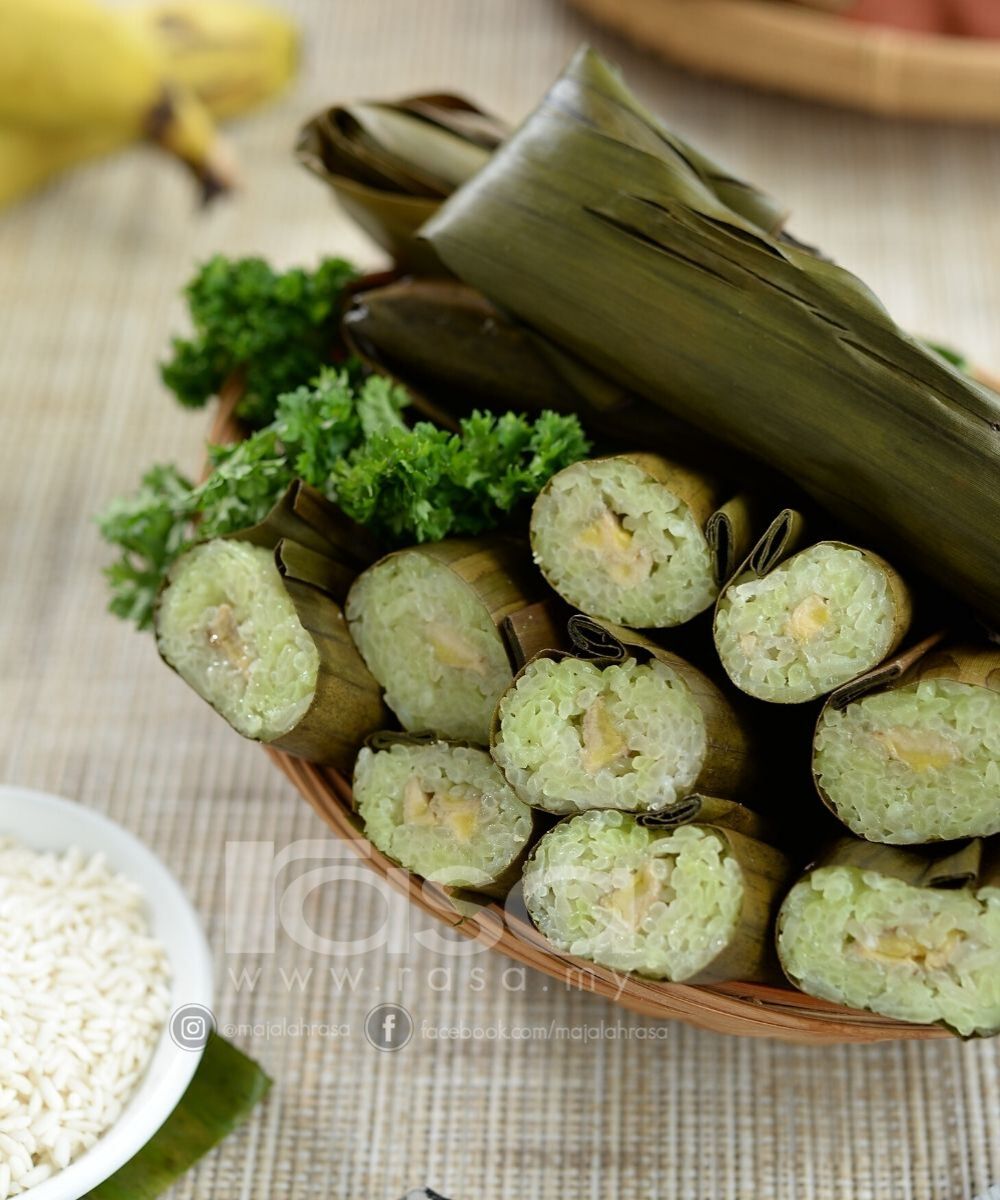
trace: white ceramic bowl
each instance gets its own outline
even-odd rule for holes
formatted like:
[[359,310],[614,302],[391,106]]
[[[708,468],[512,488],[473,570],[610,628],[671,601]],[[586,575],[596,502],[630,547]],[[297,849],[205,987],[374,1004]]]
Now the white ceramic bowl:
[[[171,968],[171,1011],[190,1003],[212,1008],[213,972],[210,953],[199,919],[176,880],[156,857],[129,832],[101,814],[72,801],[25,788],[0,786],[0,836],[9,836],[34,849],[62,851],[76,845],[86,852],[104,852],[110,867],[138,883],[146,895],[152,931],[166,949]],[[27,1200],[76,1200],[113,1174],[151,1139],[182,1097],[201,1059],[201,1051],[180,1049],[164,1027],[145,1076],[116,1123],[85,1154],[46,1181],[21,1194]]]

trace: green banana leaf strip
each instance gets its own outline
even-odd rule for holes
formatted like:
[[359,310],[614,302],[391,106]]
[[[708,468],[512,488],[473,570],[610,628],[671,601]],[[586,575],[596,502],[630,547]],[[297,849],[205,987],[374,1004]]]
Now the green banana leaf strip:
[[397,103],[398,108],[426,120],[440,128],[461,136],[471,143],[492,151],[510,132],[510,128],[503,120],[483,110],[462,96],[448,93],[433,93],[409,97]]
[[[588,96],[588,107],[585,117],[604,136],[613,137],[672,164],[675,169],[683,173],[695,194],[701,192],[723,204],[765,233],[778,233],[787,218],[787,210],[762,191],[734,177],[727,171],[665,128],[635,97],[620,85],[616,87],[593,88]],[[566,104],[571,110],[575,102],[574,68],[588,58],[595,69],[613,73],[613,68],[593,52],[583,49],[560,80],[554,86],[547,100],[558,106]]]
[[415,231],[434,213],[441,200],[479,169],[508,130],[502,122],[457,95],[418,95],[391,102],[365,102],[331,107],[317,114],[301,128],[295,151],[300,163],[330,186],[344,210],[403,267],[421,274],[442,274],[442,269],[428,246],[414,241]]
[[505,310],[599,372],[665,411],[790,476],[835,517],[865,534],[872,544],[924,570],[1000,627],[1000,573],[996,568],[996,533],[1000,525],[1000,399],[898,328],[862,282],[806,248],[774,232],[779,210],[675,139],[638,103],[604,59],[584,48],[536,110],[470,181],[450,197],[421,231],[445,266]]
[[748,471],[747,460],[720,452],[720,444],[684,422],[674,421],[669,428],[667,415],[606,378],[541,335],[510,318],[477,291],[453,278],[405,278],[377,288],[358,291],[343,319],[342,334],[353,352],[374,368],[397,379],[422,398],[453,415],[464,415],[477,407],[576,412],[587,429],[608,443],[631,449],[654,438],[663,449],[669,436],[670,454],[715,472],[723,469],[744,481]]
[[82,1200],[151,1200],[159,1196],[191,1168],[193,1164],[244,1122],[271,1086],[271,1080],[257,1064],[214,1032],[206,1045],[200,1065],[180,1102],[150,1142],[112,1176],[86,1195]]
[[361,129],[373,157],[382,156],[399,171],[402,189],[419,195],[418,189],[424,189],[428,195],[446,196],[477,171],[489,155],[488,150],[410,113],[395,109],[390,105],[360,103],[346,109]]

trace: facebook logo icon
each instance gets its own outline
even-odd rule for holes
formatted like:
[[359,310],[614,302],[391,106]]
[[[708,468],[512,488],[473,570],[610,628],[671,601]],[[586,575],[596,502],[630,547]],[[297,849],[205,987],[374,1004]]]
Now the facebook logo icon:
[[413,1033],[413,1021],[408,1011],[401,1005],[386,1003],[374,1007],[368,1014],[365,1021],[365,1035],[369,1043],[375,1048],[382,1051],[392,1051],[400,1049],[408,1043]]

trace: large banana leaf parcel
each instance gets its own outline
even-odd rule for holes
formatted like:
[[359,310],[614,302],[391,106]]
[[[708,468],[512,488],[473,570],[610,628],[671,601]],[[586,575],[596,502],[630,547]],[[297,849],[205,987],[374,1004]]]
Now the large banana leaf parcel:
[[898,328],[863,283],[780,232],[781,211],[754,189],[738,182],[670,133],[640,105],[601,57],[584,49],[525,123],[423,228],[439,258],[466,283],[597,371],[705,432],[787,474],[837,517],[956,591],[995,624],[1000,625],[1000,574],[997,570],[996,533],[1000,525],[1000,399]]

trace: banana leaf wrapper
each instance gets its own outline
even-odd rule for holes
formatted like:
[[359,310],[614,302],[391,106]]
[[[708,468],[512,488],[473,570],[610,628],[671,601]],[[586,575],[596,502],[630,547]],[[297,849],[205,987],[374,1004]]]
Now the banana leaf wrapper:
[[745,496],[723,501],[728,492],[718,479],[655,454],[632,452],[579,462],[551,477],[534,502],[530,529],[534,560],[554,590],[574,607],[591,616],[632,627],[661,628],[684,624],[709,608],[718,597],[720,584],[731,574],[733,560],[749,551],[752,501]]
[[688,982],[706,984],[731,980],[772,982],[780,976],[771,934],[775,915],[793,874],[792,863],[779,849],[734,827],[731,823],[738,816],[730,811],[724,819],[699,821],[701,827],[709,829],[722,839],[728,852],[739,864],[742,880],[743,894],[737,927],[710,963]]
[[730,453],[683,421],[672,421],[625,388],[602,376],[531,329],[511,319],[476,290],[451,278],[402,278],[384,286],[360,288],[341,322],[344,341],[370,368],[391,376],[415,393],[418,407],[428,408],[433,418],[442,421],[442,412],[460,417],[478,407],[575,412],[589,431],[614,446],[663,444],[668,425],[672,453],[709,470],[725,469],[740,479],[754,467],[742,456]]
[[716,580],[721,589],[727,584],[742,563],[759,536],[762,523],[763,502],[760,496],[747,492],[741,492],[724,501],[708,518],[705,525],[705,534],[712,556]]
[[[490,748],[510,784],[525,803],[559,815],[600,807],[626,812],[668,812],[693,792],[719,796],[748,796],[757,780],[755,739],[743,715],[704,673],[635,632],[576,613],[563,625],[549,615],[539,618],[531,609],[506,622],[506,637],[515,646],[513,658],[526,660],[499,701],[490,724]],[[630,772],[625,772],[626,783],[617,784],[618,769],[626,755],[631,756],[627,734],[608,711],[616,703],[624,710],[639,702],[629,697],[630,678],[613,679],[618,691],[606,695],[600,673],[609,668],[633,669],[653,662],[664,668],[652,700],[652,681],[643,681],[642,710],[648,723],[654,703],[666,714],[668,702],[671,734],[665,729],[657,750],[676,734],[675,754],[668,759],[659,752],[661,777],[643,783],[643,796]],[[557,728],[549,730],[551,746],[543,742],[539,705],[553,689],[599,692],[580,718],[579,735],[564,739]],[[562,682],[555,667],[570,660],[587,665],[586,678]],[[638,736],[651,739],[650,729],[639,729]],[[557,726],[571,720],[560,716]],[[524,643],[535,652],[526,655]],[[690,748],[703,738],[700,749]],[[604,770],[612,767],[614,779]]]
[[109,1178],[86,1194],[83,1200],[152,1200],[165,1192],[204,1155],[243,1123],[270,1088],[272,1082],[258,1065],[216,1034],[211,1033],[197,1071],[177,1106],[148,1144]]
[[[774,981],[779,975],[771,933],[774,914],[791,876],[792,866],[782,852],[734,828],[724,820],[661,825],[659,818],[591,810],[563,820],[543,836],[530,855],[524,871],[524,901],[533,923],[556,947],[611,968],[678,982],[710,984],[729,980]],[[671,843],[674,864],[664,892],[651,863],[662,855],[664,841]],[[684,897],[693,884],[699,895],[687,897],[688,911],[669,912],[675,896]],[[659,917],[648,909],[657,899],[668,907]],[[683,954],[673,937],[680,931]],[[629,871],[629,882],[622,883],[623,867]],[[692,856],[701,860],[694,869]]]
[[[317,492],[298,481],[292,485],[263,522],[219,540],[246,543],[272,554],[281,585],[318,656],[315,687],[307,707],[291,728],[279,735],[258,738],[274,748],[349,772],[360,744],[369,733],[385,725],[388,719],[378,683],[368,671],[349,634],[342,605],[357,574],[373,550],[365,537],[354,538],[351,524]],[[164,597],[174,573],[191,554],[201,550],[205,543],[180,558],[160,593],[154,618],[161,657],[174,669],[161,644]]]
[[341,206],[401,267],[421,273],[441,274],[442,268],[430,247],[415,240],[416,230],[435,212],[442,200],[481,167],[508,130],[505,124],[459,96],[440,94],[408,97],[398,101],[366,102],[331,107],[313,117],[300,131],[295,151],[300,163],[330,186]]
[[780,234],[781,212],[754,189],[739,184],[665,129],[630,93],[613,69],[596,54],[582,50],[537,109],[470,182],[454,194],[421,232],[448,268],[509,312],[605,376],[702,430],[784,472],[833,515],[934,577],[993,622],[1000,623],[1000,574],[996,570],[996,530],[1000,525],[1000,400],[898,328],[861,281]]
[[637,823],[645,828],[672,829],[690,823],[726,828],[752,839],[765,842],[776,847],[775,830],[771,822],[760,812],[740,802],[700,793],[692,793],[668,808],[656,812],[636,814]]
[[[522,865],[538,831],[538,815],[516,797],[485,750],[466,742],[444,741],[431,734],[413,734],[386,729],[368,737],[355,765],[353,793],[354,803],[366,837],[396,865],[439,884],[451,900],[503,899],[520,878]],[[479,817],[466,796],[434,806],[437,796],[424,794],[418,774],[425,767],[454,785],[457,776],[472,777],[499,797],[492,830],[471,829]],[[396,750],[410,755],[410,775],[404,786],[399,817],[383,797],[366,795],[365,778],[373,789],[373,776],[383,765],[378,758]],[[428,848],[426,832],[423,846],[413,843],[411,823],[420,837],[429,824],[455,829],[457,845],[449,847],[448,861],[439,861],[440,846]],[[507,834],[504,852],[487,864],[482,855],[476,860],[474,840],[482,841],[485,834]],[[452,769],[441,755],[461,758]],[[398,837],[409,833],[410,846]],[[427,867],[437,865],[438,873]],[[403,764],[392,764],[398,771]],[[383,785],[387,774],[383,769]]]
[[825,806],[859,837],[892,844],[919,844],[1000,834],[996,784],[1000,770],[1000,651],[985,646],[943,645],[940,631],[829,696],[819,716],[814,737],[812,768],[815,787]]
[[941,1025],[963,1037],[991,1036],[1000,1031],[1000,1001],[996,965],[1000,949],[1000,844],[997,839],[975,839],[933,856],[894,846],[879,845],[851,837],[837,840],[789,891],[775,923],[779,959],[788,981],[808,994],[907,1021]]
[[359,293],[343,317],[342,332],[351,349],[370,366],[390,375],[412,389],[458,411],[460,415],[480,405],[535,411],[547,408],[562,412],[574,411],[574,393],[548,363],[529,332],[508,319],[480,293],[455,280],[440,278],[406,278]]
[[264,519],[257,524],[234,532],[227,536],[271,549],[282,539],[295,542],[305,548],[332,560],[344,568],[345,580],[351,572],[354,576],[379,558],[381,551],[369,532],[362,526],[349,518],[320,492],[302,480],[295,479]]
[[[875,552],[832,539],[802,548],[805,524],[798,511],[787,509],[781,511],[725,586],[717,599],[713,620],[713,639],[722,664],[734,685],[758,699],[781,704],[803,703],[829,692],[877,665],[896,650],[912,624],[911,592],[897,571]],[[858,607],[870,618],[868,629],[855,613]],[[783,595],[780,576],[788,581]]]
[[458,538],[420,545],[390,554],[363,573],[352,587],[346,604],[352,635],[372,672],[385,690],[387,702],[405,729],[414,732],[430,730],[447,740],[487,744],[490,717],[498,697],[513,677],[509,649],[499,628],[506,617],[545,597],[545,584],[532,566],[527,546],[517,539],[497,535],[471,539]]
[[387,715],[377,682],[366,667],[351,638],[341,605],[346,597],[343,574],[336,563],[284,539],[275,547],[275,558],[286,589],[307,632],[312,636],[320,651],[320,666],[315,697],[309,709],[294,730],[272,743],[278,749],[343,770],[349,770],[360,743],[369,732],[385,723]]

